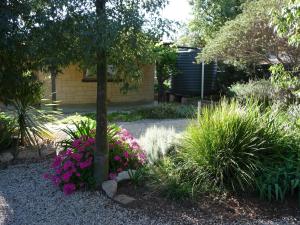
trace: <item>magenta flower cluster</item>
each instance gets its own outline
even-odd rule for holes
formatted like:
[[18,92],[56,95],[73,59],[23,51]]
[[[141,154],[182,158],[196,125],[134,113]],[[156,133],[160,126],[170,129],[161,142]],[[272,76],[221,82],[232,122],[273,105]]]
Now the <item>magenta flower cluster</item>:
[[[63,192],[67,195],[71,194],[75,191],[80,189],[93,187],[95,183],[93,177],[93,157],[95,149],[95,138],[93,137],[81,136],[80,138],[73,140],[71,146],[65,150],[61,152],[55,157],[51,166],[54,171],[52,174],[47,174],[45,177],[52,180],[53,184],[61,188]],[[110,166],[108,179],[114,179],[121,172],[125,170],[137,169],[146,163],[146,155],[145,153],[138,144],[136,139],[125,129],[118,128],[113,135],[110,136],[109,141],[109,166]]]
[[55,157],[51,166],[55,173],[45,177],[51,179],[54,185],[60,187],[67,196],[78,189],[91,186],[95,183],[90,179],[92,176],[93,152],[95,148],[95,139],[89,137],[83,136],[78,139],[75,139],[72,144],[72,147],[67,149],[66,151],[62,151]]
[[110,149],[110,171],[109,178],[114,179],[117,175],[119,173],[126,170],[132,169],[136,169],[145,164],[146,162],[146,155],[137,142],[137,141],[128,130],[124,129],[120,129],[112,142],[109,147]]

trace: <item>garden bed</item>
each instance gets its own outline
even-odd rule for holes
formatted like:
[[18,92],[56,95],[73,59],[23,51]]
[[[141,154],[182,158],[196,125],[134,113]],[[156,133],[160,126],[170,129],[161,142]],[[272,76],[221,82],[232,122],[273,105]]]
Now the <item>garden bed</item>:
[[202,195],[193,200],[182,200],[178,201],[169,199],[162,196],[149,186],[135,186],[129,181],[127,182],[123,182],[119,187],[118,194],[125,194],[133,197],[137,200],[126,206],[131,209],[140,209],[148,216],[154,218],[162,216],[167,217],[171,220],[175,220],[178,224],[220,224],[222,223],[231,224],[235,223],[240,224],[300,224],[300,209],[296,199],[287,199],[284,203],[262,201],[252,196],[234,196],[230,195],[221,197],[215,197],[207,195]]

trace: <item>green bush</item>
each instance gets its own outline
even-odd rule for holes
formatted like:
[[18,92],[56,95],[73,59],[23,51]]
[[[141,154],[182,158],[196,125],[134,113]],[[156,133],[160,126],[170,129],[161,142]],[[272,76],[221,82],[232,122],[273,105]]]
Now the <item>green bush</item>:
[[6,149],[10,147],[12,143],[12,137],[14,134],[14,126],[15,124],[12,118],[11,118],[7,115],[4,113],[0,113],[0,150]]
[[[170,162],[165,166],[159,165],[164,169],[159,169],[157,175],[164,178],[166,186],[171,185],[171,188],[165,188],[164,190],[174,191],[174,189],[185,190],[184,194],[193,195],[203,191],[229,191],[238,193],[242,191],[245,192],[255,192],[262,189],[263,184],[258,181],[270,174],[266,172],[272,170],[272,175],[282,173],[278,166],[283,165],[287,165],[286,156],[289,155],[289,160],[293,161],[294,165],[298,165],[298,157],[296,153],[299,152],[299,143],[294,134],[286,124],[285,115],[275,111],[271,108],[262,107],[259,103],[248,101],[242,105],[233,100],[230,104],[224,101],[221,104],[213,108],[204,108],[201,115],[200,120],[189,126],[183,139],[178,147],[177,153],[169,158]],[[289,186],[296,176],[291,176],[287,182]],[[296,173],[294,166],[291,170]],[[175,193],[168,193],[171,195]]]
[[196,112],[196,107],[195,107],[191,105],[182,105],[166,103],[162,103],[164,104],[159,104],[155,106],[149,107],[145,107],[138,109],[137,109],[133,112],[141,116],[142,118],[147,119],[167,119],[186,118],[190,118],[194,116]]
[[233,97],[242,102],[246,102],[249,98],[253,98],[266,105],[270,105],[271,104],[274,93],[274,87],[271,82],[270,80],[262,79],[260,80],[251,80],[247,83],[237,83],[233,85],[229,88],[230,94]]

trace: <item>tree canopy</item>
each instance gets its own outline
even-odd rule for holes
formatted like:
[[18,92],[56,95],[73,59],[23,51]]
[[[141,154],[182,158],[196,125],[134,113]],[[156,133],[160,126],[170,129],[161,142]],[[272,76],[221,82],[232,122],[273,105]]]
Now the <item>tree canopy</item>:
[[225,23],[225,25],[216,33],[215,38],[211,39],[204,48],[200,58],[209,61],[217,59],[233,64],[244,65],[248,65],[264,63],[271,63],[275,61],[283,63],[288,62],[294,65],[298,64],[300,51],[296,47],[290,46],[286,38],[278,36],[274,31],[274,27],[270,25],[272,12],[277,12],[286,4],[287,0],[272,0],[268,1],[262,0],[248,2],[242,5],[243,11],[236,18]]
[[190,2],[193,8],[193,18],[190,22],[187,29],[186,34],[183,39],[191,45],[197,47],[202,47],[209,40],[214,37],[216,32],[223,26],[225,22],[235,18],[241,11],[241,4],[248,0],[191,0]]
[[280,12],[276,12],[274,13],[273,22],[278,33],[280,35],[283,37],[287,37],[289,41],[290,44],[298,46],[300,42],[299,25],[300,27],[300,6],[299,1],[291,0],[288,5],[283,7],[283,8]]

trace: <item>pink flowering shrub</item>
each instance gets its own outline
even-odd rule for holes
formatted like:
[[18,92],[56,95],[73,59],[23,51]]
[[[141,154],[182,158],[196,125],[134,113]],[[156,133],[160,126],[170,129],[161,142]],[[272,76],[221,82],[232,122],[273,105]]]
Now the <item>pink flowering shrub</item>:
[[93,172],[92,168],[93,160],[93,154],[95,147],[95,139],[83,136],[78,139],[75,139],[70,147],[66,150],[61,152],[55,157],[51,166],[54,171],[54,173],[48,176],[52,181],[54,185],[60,187],[66,195],[73,193],[77,189],[89,188],[94,186]]
[[[95,134],[94,129],[84,133],[89,135],[81,135],[81,132],[72,135],[70,139],[63,142],[63,145],[65,150],[59,153],[54,159],[52,166],[53,172],[51,175],[47,175],[46,177],[52,180],[53,184],[61,188],[66,195],[70,194],[79,189],[92,188],[95,183],[93,176],[93,157],[95,149]],[[108,128],[109,150],[109,175],[108,179],[114,179],[121,171],[128,170],[137,169],[146,163],[146,155],[145,153],[138,144],[135,138],[125,129],[113,125]]]
[[110,171],[109,178],[114,179],[117,175],[119,173],[125,170],[136,169],[145,164],[146,160],[146,155],[137,142],[137,140],[125,129],[120,129],[114,137],[110,141],[109,147],[110,167]]

